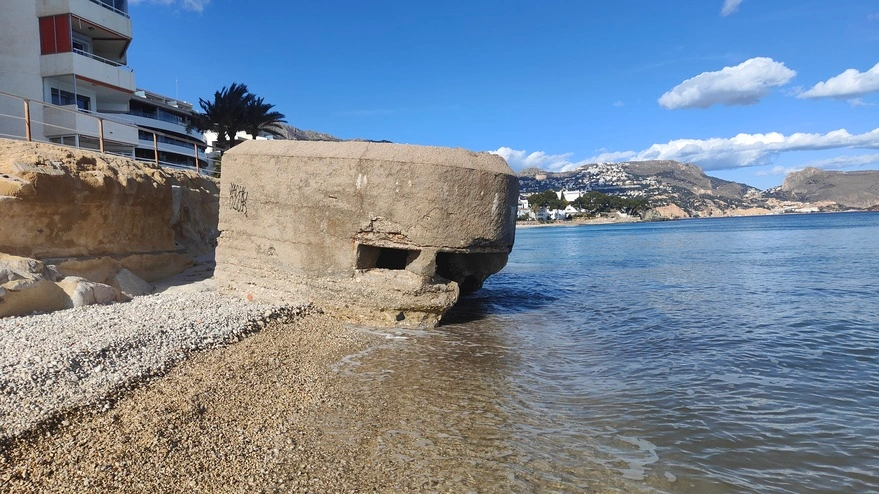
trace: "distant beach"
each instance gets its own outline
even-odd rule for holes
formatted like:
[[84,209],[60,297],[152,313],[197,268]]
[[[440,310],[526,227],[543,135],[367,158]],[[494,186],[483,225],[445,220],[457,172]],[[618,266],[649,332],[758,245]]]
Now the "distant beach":
[[590,218],[586,219],[582,218],[560,221],[549,222],[525,221],[517,221],[516,228],[558,227],[588,225],[598,225],[622,223],[633,223],[646,221],[639,218],[608,218],[600,217],[598,218]]

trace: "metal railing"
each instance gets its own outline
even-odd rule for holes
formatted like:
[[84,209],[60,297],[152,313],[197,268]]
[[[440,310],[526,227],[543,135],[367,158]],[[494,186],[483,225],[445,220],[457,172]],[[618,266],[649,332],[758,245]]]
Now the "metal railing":
[[[75,105],[61,106],[22,97],[0,91],[0,137],[36,142],[42,142],[97,151],[106,154],[118,155],[168,168],[191,170],[203,175],[216,176],[214,161],[209,158],[200,158],[198,145],[193,142],[191,148],[194,167],[160,160],[159,140],[176,139],[172,135],[124,122],[124,115],[112,118],[77,109]],[[145,132],[151,135],[154,158],[135,157],[134,150],[141,141],[139,132]],[[132,136],[129,141],[112,139],[117,135],[127,133]],[[105,131],[108,126],[112,128],[110,137]],[[208,167],[201,166],[200,160],[208,163]],[[57,117],[52,121],[48,121],[52,116]],[[131,149],[124,152],[119,149]],[[174,154],[185,155],[183,152]],[[50,118],[45,117],[49,112]]]
[[131,110],[128,114],[133,116],[137,116],[165,122],[183,126],[187,124],[184,118],[182,117],[165,112],[165,113],[158,112],[154,113],[149,113],[137,110]]
[[102,57],[81,49],[73,48],[72,51],[77,54],[84,56],[103,63],[117,68],[123,69],[130,72],[133,72],[133,69],[122,63],[118,62]]
[[[100,5],[125,17],[129,19],[129,14],[125,11],[116,7],[114,3],[114,5],[109,4],[113,0],[91,0],[91,2]],[[125,2],[119,2],[124,3]]]

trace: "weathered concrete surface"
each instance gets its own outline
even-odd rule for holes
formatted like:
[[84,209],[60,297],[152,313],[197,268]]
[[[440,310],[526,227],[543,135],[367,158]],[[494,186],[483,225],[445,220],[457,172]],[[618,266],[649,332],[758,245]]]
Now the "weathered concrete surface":
[[365,324],[418,326],[435,325],[462,293],[479,289],[485,278],[503,268],[514,241],[518,181],[502,158],[486,153],[475,153],[461,149],[358,142],[251,141],[240,144],[225,155],[220,196],[220,231],[215,274],[217,289],[276,303],[307,300],[340,317]]
[[[196,256],[212,249],[216,241],[219,204],[217,182],[192,172],[162,169],[130,159],[48,144],[0,139],[0,307],[0,316],[27,314],[34,311],[49,311],[81,304],[106,302],[108,292],[113,294],[112,300],[121,301],[145,290],[148,282],[174,275],[192,265]],[[95,288],[85,282],[102,285]],[[73,278],[63,284],[64,277]]]

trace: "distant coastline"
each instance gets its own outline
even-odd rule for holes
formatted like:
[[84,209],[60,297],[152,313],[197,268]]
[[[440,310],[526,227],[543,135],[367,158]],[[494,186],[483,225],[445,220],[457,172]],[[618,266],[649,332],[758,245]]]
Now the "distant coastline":
[[582,218],[549,222],[525,221],[516,221],[516,228],[560,227],[569,226],[592,225],[614,224],[621,223],[631,223],[648,222],[654,220],[644,220],[636,217],[622,218],[608,218],[601,217],[597,218]]
[[848,213],[862,213],[879,212],[871,210],[849,209],[850,210],[834,211],[792,212],[780,213],[741,215],[719,216],[691,217],[681,218],[662,218],[643,219],[636,217],[607,218],[603,217],[595,218],[579,218],[568,220],[559,220],[551,222],[521,221],[516,221],[516,228],[566,227],[588,225],[601,225],[614,224],[658,222],[705,219],[722,218],[754,217],[763,216],[790,216],[813,215],[835,214]]

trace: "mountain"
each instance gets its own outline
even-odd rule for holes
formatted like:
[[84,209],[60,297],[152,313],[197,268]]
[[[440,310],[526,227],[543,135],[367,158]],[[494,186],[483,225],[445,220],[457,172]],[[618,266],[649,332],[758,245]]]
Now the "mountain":
[[284,135],[283,138],[288,140],[311,141],[327,141],[338,142],[344,140],[328,134],[309,130],[304,130],[285,124],[281,124],[281,131]]
[[288,140],[311,141],[328,141],[332,142],[351,141],[374,142],[389,143],[392,141],[384,140],[373,140],[356,138],[354,139],[342,139],[329,134],[310,130],[304,130],[285,124],[280,125],[283,138]]
[[593,190],[607,194],[631,197],[646,196],[652,207],[651,218],[671,218],[768,214],[774,206],[757,188],[708,176],[698,166],[665,160],[618,163],[604,163],[587,165],[572,171],[555,173],[529,169],[519,173],[520,189],[523,193],[538,192],[546,190]]
[[708,176],[698,166],[665,160],[591,164],[570,171],[556,173],[530,168],[519,173],[520,189],[524,194],[549,190],[587,191],[592,190],[607,194],[631,197],[647,197],[652,207],[649,217],[655,219],[669,218],[753,215],[788,212],[835,211],[847,209],[879,209],[879,171],[863,172],[829,172],[811,168],[789,175],[783,186],[763,191],[747,185]]
[[780,193],[783,197],[789,200],[808,202],[822,202],[827,201],[837,203],[843,208],[866,209],[879,209],[879,171],[855,171],[851,172],[829,171],[810,167],[798,172],[790,173],[784,180]]

